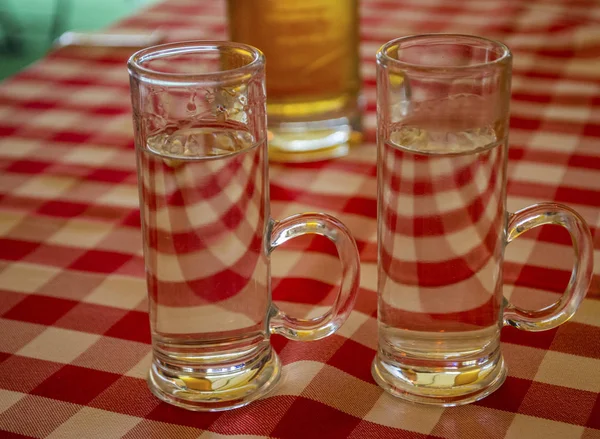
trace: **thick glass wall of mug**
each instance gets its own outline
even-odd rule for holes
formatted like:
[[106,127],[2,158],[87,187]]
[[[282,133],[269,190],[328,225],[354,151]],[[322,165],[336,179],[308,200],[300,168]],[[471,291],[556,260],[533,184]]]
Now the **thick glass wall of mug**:
[[[268,214],[264,107],[264,73],[261,66],[252,66],[256,53],[239,47],[227,46],[190,50],[183,46],[171,48],[171,54],[155,54],[137,62],[145,68],[160,72],[160,78],[145,77],[132,80],[141,206],[141,212],[154,356],[151,377],[155,388],[165,388],[181,397],[200,398],[194,391],[218,391],[226,400],[228,389],[237,389],[242,382],[253,380],[260,370],[267,379],[273,375],[268,368],[277,366],[270,355],[260,355],[270,351],[267,316],[269,306],[267,256],[263,247]],[[197,74],[206,76],[194,84],[178,81],[178,75]],[[221,70],[235,72],[235,67],[247,70],[210,78]],[[254,367],[240,367],[246,360],[260,362]]]
[[[156,46],[136,53],[129,61],[145,263],[149,301],[153,356],[148,382],[153,393],[162,400],[188,409],[214,411],[240,407],[266,394],[279,379],[281,364],[269,341],[270,333],[277,333],[294,340],[308,341],[325,337],[335,332],[349,315],[358,292],[359,260],[356,245],[347,228],[333,217],[319,213],[299,214],[277,221],[269,217],[266,106],[264,76],[264,56],[258,49],[239,43],[198,41]],[[269,262],[271,253],[279,245],[302,234],[320,234],[330,239],[336,246],[342,267],[342,276],[337,297],[332,308],[311,320],[289,316],[272,303]]]
[[[580,217],[568,208],[551,203],[533,206],[515,214],[506,214],[506,191],[511,64],[511,53],[503,44],[478,37],[434,34],[402,38],[388,43],[379,50],[377,59],[378,109],[378,292],[379,348],[373,367],[373,376],[384,389],[400,397],[429,404],[456,405],[480,399],[495,390],[504,380],[506,373],[500,349],[500,330],[505,323],[528,330],[543,330],[556,326],[570,317],[585,294],[591,272],[589,231]],[[573,270],[575,280],[555,308],[536,312],[518,311],[519,317],[513,321],[515,309],[502,296],[502,264],[505,245],[525,230],[546,223],[559,224],[569,228],[580,256]]]
[[[501,260],[504,247],[506,166],[510,88],[510,59],[502,63],[484,68],[444,73],[424,69],[415,71],[392,65],[380,68],[378,79],[380,84],[379,147],[380,218],[379,231],[379,330],[382,374],[388,369],[402,378],[424,387],[438,381],[441,390],[449,383],[482,385],[501,360],[499,352],[499,339],[502,292]],[[448,63],[451,67],[476,65],[503,54],[485,42],[467,46],[439,40],[438,44],[388,48],[401,60],[422,65]]]

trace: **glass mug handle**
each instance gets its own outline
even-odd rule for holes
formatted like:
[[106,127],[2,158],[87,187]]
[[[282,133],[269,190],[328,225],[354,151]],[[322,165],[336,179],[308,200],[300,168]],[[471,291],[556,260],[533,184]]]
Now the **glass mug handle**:
[[565,292],[557,302],[543,309],[532,311],[519,308],[506,301],[503,315],[504,325],[509,325],[527,331],[541,331],[554,328],[564,323],[572,317],[585,295],[591,281],[593,266],[593,248],[590,230],[584,220],[577,212],[566,206],[554,203],[541,203],[530,206],[510,215],[507,232],[507,243],[529,230],[544,224],[553,224],[563,226],[570,234],[575,252],[575,260],[571,276]]
[[321,339],[335,332],[344,322],[351,312],[358,293],[360,277],[360,266],[359,256],[355,241],[346,226],[334,217],[319,213],[304,213],[298,215],[294,215],[280,221],[272,221],[271,227],[269,254],[277,247],[290,239],[307,234],[318,234],[326,237],[334,243],[337,249],[342,268],[342,276],[338,294],[332,307],[321,316],[311,319],[301,319],[290,316],[282,311],[275,305],[271,303],[270,331],[294,340],[308,341]]

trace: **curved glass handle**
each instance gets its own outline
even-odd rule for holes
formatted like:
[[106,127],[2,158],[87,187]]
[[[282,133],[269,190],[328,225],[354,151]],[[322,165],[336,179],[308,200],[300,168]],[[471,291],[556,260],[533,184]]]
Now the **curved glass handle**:
[[338,294],[332,307],[325,314],[313,319],[300,319],[289,316],[283,312],[275,305],[271,303],[270,331],[294,340],[318,340],[334,333],[344,322],[349,315],[354,305],[358,292],[360,276],[359,256],[356,244],[348,229],[337,219],[329,215],[318,213],[306,213],[295,215],[278,222],[274,222],[271,231],[269,254],[278,246],[291,239],[304,234],[316,234],[324,236],[331,240],[336,246],[342,267],[342,273],[341,282]]
[[572,317],[586,293],[591,281],[593,266],[593,248],[590,230],[584,220],[577,212],[566,206],[554,203],[542,203],[527,207],[511,215],[509,219],[507,234],[507,244],[523,233],[540,225],[549,224],[561,225],[567,229],[571,236],[575,256],[575,260],[571,276],[565,292],[557,302],[545,308],[534,311],[524,310],[513,305],[506,301],[503,317],[504,324],[528,331],[541,331],[555,328],[568,320]]

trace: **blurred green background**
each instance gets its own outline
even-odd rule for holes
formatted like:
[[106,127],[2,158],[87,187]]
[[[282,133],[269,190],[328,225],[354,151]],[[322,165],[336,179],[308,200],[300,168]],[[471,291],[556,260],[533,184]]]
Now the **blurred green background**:
[[53,40],[63,33],[70,30],[86,31],[99,30],[130,14],[160,0],[0,0],[0,80],[17,72],[34,61],[44,56],[50,47]]

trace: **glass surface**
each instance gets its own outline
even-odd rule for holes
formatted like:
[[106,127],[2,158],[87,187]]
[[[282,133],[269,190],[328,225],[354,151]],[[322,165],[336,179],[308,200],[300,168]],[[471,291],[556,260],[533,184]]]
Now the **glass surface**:
[[[506,212],[506,195],[511,58],[509,49],[500,43],[476,37],[456,35],[423,35],[390,41],[377,54],[378,122],[378,300],[379,348],[373,367],[373,377],[384,389],[397,396],[422,403],[450,406],[472,402],[485,396],[499,387],[507,374],[500,350],[500,330],[505,323],[529,330],[551,329],[570,318],[586,291],[591,277],[591,244],[589,231],[580,217],[566,207],[548,203],[531,207],[509,217]],[[505,245],[516,235],[544,223],[561,224],[571,231],[578,254],[572,283],[554,308],[537,312],[518,311],[502,297],[502,264]]]
[[[129,61],[142,225],[152,338],[153,358],[148,381],[151,391],[164,401],[192,410],[218,411],[243,406],[267,393],[279,379],[281,365],[269,342],[270,333],[279,333],[293,340],[314,340],[334,333],[347,317],[355,300],[358,284],[358,253],[354,242],[343,225],[333,218],[323,214],[298,215],[278,222],[270,218],[268,187],[266,108],[263,54],[250,46],[224,42],[198,42],[165,45],[143,50],[134,55]],[[288,316],[271,303],[269,259],[273,249],[286,240],[305,233],[321,234],[331,239],[338,249],[344,273],[338,299],[332,309],[316,319],[304,320]]]

